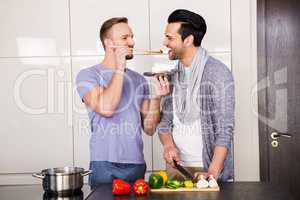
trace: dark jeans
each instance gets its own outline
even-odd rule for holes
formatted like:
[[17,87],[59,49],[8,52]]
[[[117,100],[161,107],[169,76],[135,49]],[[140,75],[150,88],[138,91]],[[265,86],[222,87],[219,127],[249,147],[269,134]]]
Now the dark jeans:
[[146,170],[146,164],[133,164],[115,163],[104,161],[91,161],[90,164],[90,170],[92,170],[92,174],[90,174],[89,179],[89,183],[92,188],[93,188],[102,183],[110,183],[115,179],[122,179],[129,182],[133,182],[137,179],[144,179],[144,177]]

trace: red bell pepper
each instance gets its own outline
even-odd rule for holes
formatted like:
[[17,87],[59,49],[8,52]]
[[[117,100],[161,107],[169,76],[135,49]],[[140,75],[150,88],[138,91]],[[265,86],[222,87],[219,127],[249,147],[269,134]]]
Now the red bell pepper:
[[148,193],[149,187],[147,183],[142,179],[138,179],[134,184],[133,189],[136,195],[144,195]]
[[114,179],[112,185],[112,193],[115,195],[125,195],[129,194],[131,190],[130,188],[130,184],[121,179]]

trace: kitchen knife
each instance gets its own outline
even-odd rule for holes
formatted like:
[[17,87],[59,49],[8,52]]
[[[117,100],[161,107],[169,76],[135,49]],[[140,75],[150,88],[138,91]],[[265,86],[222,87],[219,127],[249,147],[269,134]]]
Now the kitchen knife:
[[175,166],[178,171],[183,174],[185,178],[189,180],[193,180],[194,179],[192,174],[185,169],[184,167],[177,163],[177,161],[173,160]]

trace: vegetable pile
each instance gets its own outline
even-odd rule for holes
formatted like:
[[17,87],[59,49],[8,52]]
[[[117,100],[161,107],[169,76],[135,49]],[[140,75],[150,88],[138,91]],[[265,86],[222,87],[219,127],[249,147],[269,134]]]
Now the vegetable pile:
[[112,184],[112,193],[115,195],[126,195],[130,194],[131,191],[133,191],[135,195],[146,195],[149,191],[149,187],[152,189],[169,188],[167,189],[189,188],[201,188],[214,187],[218,187],[218,184],[216,180],[211,176],[209,177],[209,181],[208,181],[203,177],[202,176],[198,182],[194,182],[191,180],[180,181],[178,180],[168,180],[168,177],[165,171],[160,171],[156,173],[153,173],[149,176],[148,183],[141,179],[136,180],[132,187],[132,189],[130,184],[125,181],[121,179],[115,179]]
[[187,188],[209,188],[207,187],[213,188],[218,187],[218,183],[217,182],[213,177],[212,175],[207,179],[210,181],[208,181],[202,176],[201,175],[201,179],[195,182],[194,182],[191,180],[179,181],[181,180],[169,180],[165,171],[159,171],[161,172],[151,174],[149,177],[149,185],[151,189],[155,189],[166,188],[170,189]]

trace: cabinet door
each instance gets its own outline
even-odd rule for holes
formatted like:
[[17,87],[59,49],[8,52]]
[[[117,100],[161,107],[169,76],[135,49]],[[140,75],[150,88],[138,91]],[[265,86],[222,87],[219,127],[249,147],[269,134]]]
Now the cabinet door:
[[211,52],[226,52],[230,51],[230,0],[191,0],[187,1],[179,0],[167,0],[163,1],[159,0],[150,0],[150,28],[151,48],[158,48],[162,46],[164,35],[165,27],[167,23],[167,19],[170,14],[176,9],[187,9],[197,13],[201,15],[206,20],[207,26],[207,32],[204,38],[203,42],[203,46]]
[[7,1],[0,1],[0,22],[1,26],[0,37],[0,57],[16,57],[20,56],[24,57],[37,56],[66,56],[70,55],[69,21],[68,4],[68,0],[52,0],[48,1],[32,0],[21,1],[17,0],[11,0]]
[[70,122],[72,114],[68,113],[67,105],[72,103],[67,101],[67,86],[70,81],[70,59],[64,58],[0,58],[0,68],[5,70],[0,76],[2,83],[0,86],[1,94],[0,93],[1,102],[0,107],[1,111],[0,122],[0,144],[2,151],[0,151],[0,173],[29,173],[40,170],[45,168],[72,165],[72,130]]
[[133,31],[136,47],[136,48],[143,49],[149,48],[149,30],[148,1],[134,0],[129,1],[111,0],[107,1],[91,0],[84,1],[80,0],[72,0],[70,5],[72,42],[72,55],[104,55],[104,53],[99,36],[100,26],[108,19],[114,17],[128,17],[128,22]]

